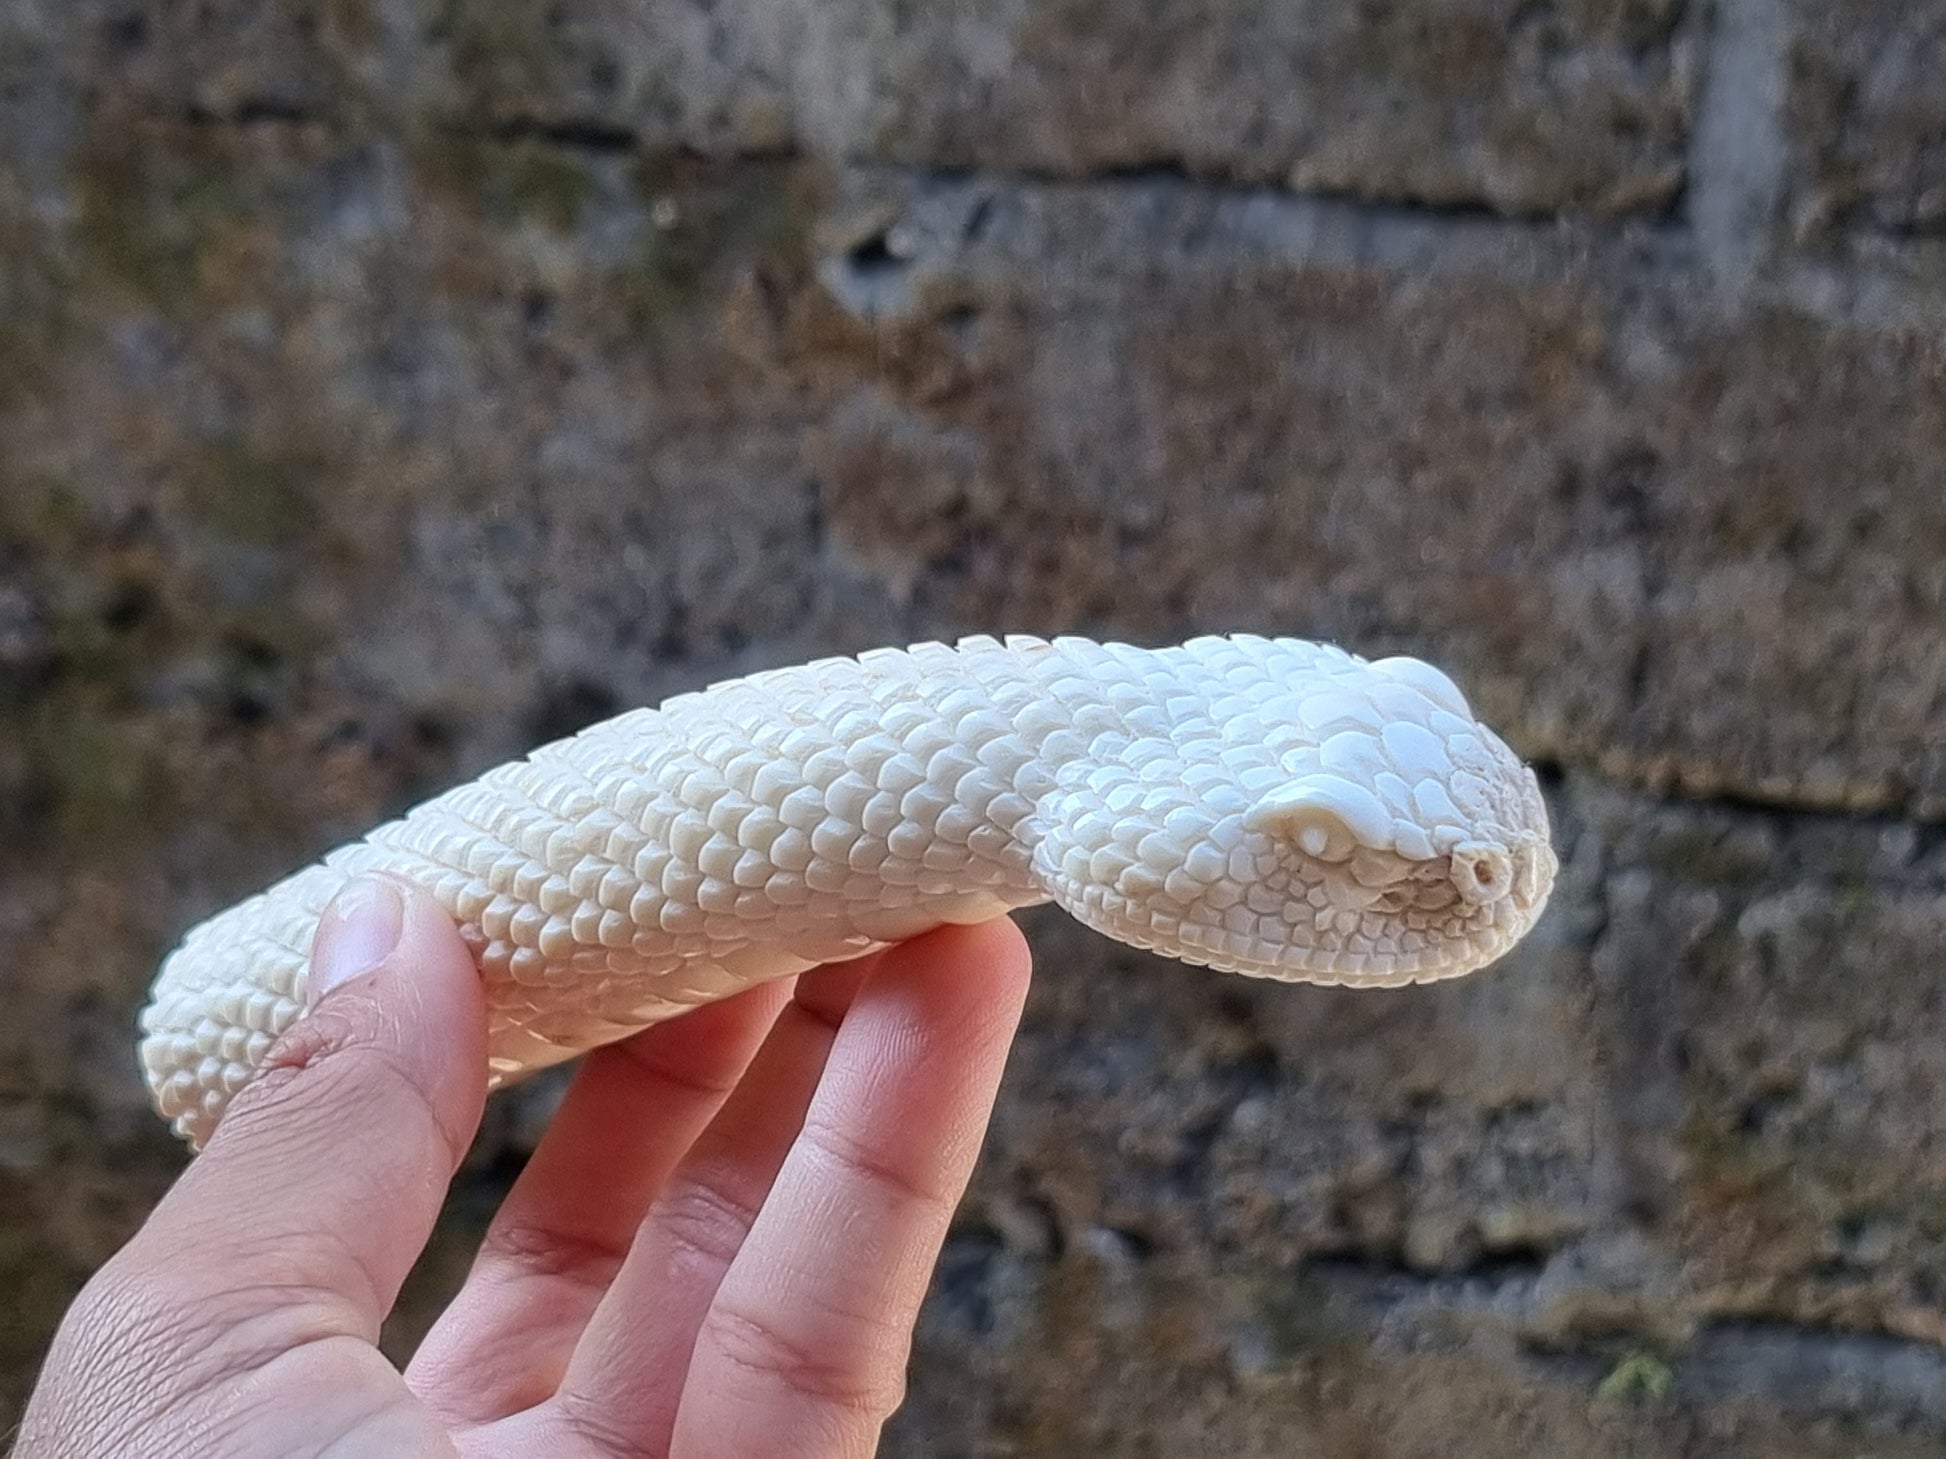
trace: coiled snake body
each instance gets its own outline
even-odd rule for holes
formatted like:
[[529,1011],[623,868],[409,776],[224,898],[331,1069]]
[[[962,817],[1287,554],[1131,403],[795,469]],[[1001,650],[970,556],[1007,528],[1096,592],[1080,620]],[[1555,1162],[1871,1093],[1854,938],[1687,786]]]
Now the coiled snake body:
[[162,965],[143,1019],[142,1059],[159,1111],[198,1146],[303,1006],[308,949],[324,905],[355,874],[384,870],[428,888],[457,920],[485,978],[492,1082],[502,1083],[754,983],[865,953],[947,922],[974,922],[1050,898],[1107,935],[1187,961],[1259,977],[1383,987],[1463,974],[1498,958],[1538,917],[1557,869],[1537,782],[1438,670],[1411,658],[1373,662],[1309,641],[1236,636],[1153,650],[1079,639],[972,638],[758,673],[611,719],[439,796],[191,931]]

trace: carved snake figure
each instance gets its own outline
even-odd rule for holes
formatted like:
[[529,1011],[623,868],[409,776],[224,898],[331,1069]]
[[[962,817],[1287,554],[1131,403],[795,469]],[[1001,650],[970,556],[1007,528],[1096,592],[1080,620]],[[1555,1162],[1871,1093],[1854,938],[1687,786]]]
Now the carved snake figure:
[[437,797],[191,931],[162,965],[143,1019],[142,1060],[160,1113],[198,1147],[303,1007],[308,950],[324,905],[355,874],[383,870],[430,889],[457,921],[486,982],[491,1081],[500,1084],[754,983],[869,952],[947,922],[974,922],[1049,899],[1108,936],[1191,963],[1263,978],[1386,987],[1463,975],[1500,957],[1540,915],[1557,869],[1538,783],[1439,670],[1408,657],[1371,662],[1313,642],[1236,635],[1154,650],[1076,639],[972,638],[758,673],[610,719]]

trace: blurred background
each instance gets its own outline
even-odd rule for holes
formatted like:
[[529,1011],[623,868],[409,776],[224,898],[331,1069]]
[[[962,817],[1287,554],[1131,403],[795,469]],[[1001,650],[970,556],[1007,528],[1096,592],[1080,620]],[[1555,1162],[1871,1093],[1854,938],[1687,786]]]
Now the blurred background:
[[[834,651],[976,631],[1084,632],[1158,643],[1206,629],[1298,634],[1437,660],[1545,776],[1565,863],[1553,910],[1516,958],[1461,985],[1383,994],[1256,986],[1138,957],[1051,915],[1030,917],[1041,977],[984,1163],[937,1276],[890,1456],[1919,1456],[1946,1443],[1946,76],[1946,4],[1879,0],[455,0],[0,0],[0,1434],[11,1424],[58,1312],[182,1165],[137,1080],[131,1023],[157,959],[187,925],[425,795],[592,719],[721,677]],[[391,1338],[407,1352],[545,1120],[546,1089],[499,1101]]]

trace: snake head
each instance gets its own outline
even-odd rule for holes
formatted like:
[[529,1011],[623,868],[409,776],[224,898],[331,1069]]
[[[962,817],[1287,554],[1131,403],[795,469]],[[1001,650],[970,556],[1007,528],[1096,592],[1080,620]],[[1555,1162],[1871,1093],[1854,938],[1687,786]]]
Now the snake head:
[[[1547,900],[1557,868],[1539,783],[1498,736],[1479,722],[1450,678],[1416,659],[1369,662],[1341,655],[1324,661],[1318,683],[1269,697],[1258,715],[1231,718],[1234,732],[1221,740],[1193,732],[1179,741],[1184,794],[1119,792],[1122,818],[1087,856],[1064,858],[1083,884],[1054,892],[1084,920],[1129,942],[1221,969],[1286,980],[1371,985],[1426,981],[1467,973],[1498,958],[1530,928]],[[1099,839],[1103,818],[1082,815],[1073,828]],[[1152,785],[1159,778],[1149,762],[1141,777]]]

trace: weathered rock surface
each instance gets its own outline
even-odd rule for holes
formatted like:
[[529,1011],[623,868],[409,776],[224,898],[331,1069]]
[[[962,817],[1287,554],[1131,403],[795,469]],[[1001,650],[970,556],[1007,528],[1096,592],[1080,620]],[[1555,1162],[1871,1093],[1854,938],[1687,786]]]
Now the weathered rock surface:
[[1911,6],[1887,0],[1833,7],[1810,2],[1790,4],[1794,38],[1790,59],[1789,131],[1804,168],[1796,221],[1807,230],[1849,225],[1895,233],[1946,232],[1946,90],[1939,82],[1946,59],[1946,15],[1937,6]]
[[[0,13],[0,1311],[0,1431],[64,1299],[136,1221],[181,1160],[142,1102],[129,1022],[158,955],[187,923],[439,786],[611,710],[765,664],[922,636],[1026,628],[1164,639],[1208,628],[1295,632],[1439,658],[1548,775],[1567,863],[1557,908],[1507,967],[1457,987],[1360,996],[1223,981],[1124,953],[1053,917],[1033,920],[1043,973],[987,1159],[941,1272],[891,1453],[1904,1456],[1946,1440],[1946,381],[1946,271],[1930,240],[1922,22],[1898,7],[1487,5],[1148,7],[1145,25],[1088,7],[268,4],[173,7],[24,0]],[[539,1119],[540,1096],[500,1105],[395,1336],[410,1345]]]
[[[1047,970],[1013,1076],[1040,1098],[1005,1110],[938,1292],[922,1350],[945,1372],[972,1360],[977,1382],[918,1387],[904,1425],[917,1451],[963,1452],[993,1425],[1023,1453],[1177,1449],[1206,1434],[1207,1451],[1286,1452],[1379,1453],[1647,1452],[1744,1453],[1839,1453],[1785,1438],[1785,1428],[1838,1433],[1865,1408],[1880,1433],[1937,1433],[1946,1411],[1939,1234],[1946,1173],[1938,1136],[1942,981],[1935,964],[1946,894],[1942,845],[1889,826],[1660,805],[1575,780],[1554,795],[1569,856],[1555,919],[1504,969],[1468,983],[1377,999],[1205,980],[1099,949],[1067,926],[1036,926]],[[1497,1416],[1444,1429],[1419,1415],[1418,1383],[1466,1392]],[[1117,988],[1113,1017],[1100,1014],[1104,976]],[[1077,1165],[1074,1149],[1113,1151],[1113,1158]],[[1146,1375],[1125,1388],[1112,1377],[1125,1364]]]
[[379,5],[370,0],[229,0],[157,13],[113,0],[88,0],[31,14],[24,29],[105,92],[153,109],[217,119],[294,118],[546,133],[741,154],[799,147],[836,159],[1079,174],[1147,167],[1180,168],[1198,175],[1519,213],[1587,210],[1610,215],[1665,208],[1680,190],[1693,69],[1678,0],[1535,6],[1488,0],[1425,6],[1178,0],[1135,8],[1009,2],[981,7],[872,1],[692,5],[659,0]]

